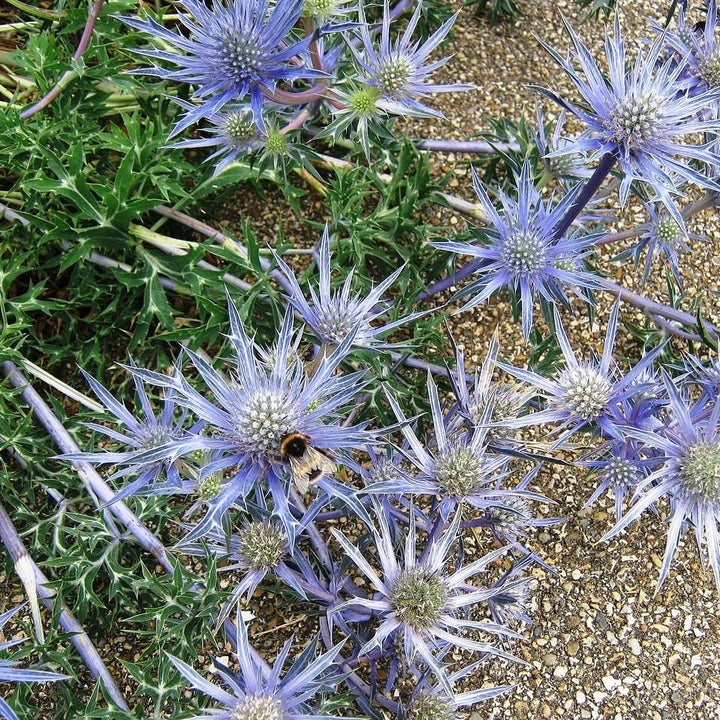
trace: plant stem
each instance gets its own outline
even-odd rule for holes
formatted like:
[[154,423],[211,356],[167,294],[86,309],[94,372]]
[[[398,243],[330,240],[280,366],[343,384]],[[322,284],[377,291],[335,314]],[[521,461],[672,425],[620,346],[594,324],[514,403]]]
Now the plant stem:
[[425,290],[416,296],[415,302],[421,302],[447,290],[452,286],[473,274],[484,265],[483,259],[477,258],[464,265],[450,275],[443,279],[432,284]]
[[[692,314],[655,302],[605,278],[597,278],[601,288],[613,294],[622,300],[642,310],[652,318],[658,316],[672,322],[676,322],[689,327],[698,327],[697,318]],[[704,323],[705,332],[720,337],[720,329],[709,323]]]
[[[27,119],[46,107],[57,97],[68,84],[78,76],[77,72],[73,70],[67,70],[56,84],[46,95],[33,105],[23,110],[20,114],[21,119]],[[95,0],[88,17],[81,39],[73,56],[74,60],[78,61],[89,45],[97,21],[105,0]]]
[[[129,706],[94,645],[83,628],[67,608],[63,606],[59,616],[59,622],[64,631],[69,634],[72,643],[95,679],[102,681],[109,695],[118,707],[129,712]],[[0,503],[0,536],[16,568],[26,566],[33,575],[37,594],[48,608],[52,608],[56,592],[47,586],[49,581],[31,558],[4,507]]]
[[[243,245],[207,224],[180,211],[160,204],[152,210],[163,216],[174,220],[208,237],[217,245],[236,252],[247,261],[249,257],[247,249]],[[278,270],[273,269],[270,262],[260,256],[259,261],[261,269],[271,277],[288,293],[292,293],[292,287],[285,277]]]
[[515,143],[491,143],[484,141],[464,141],[429,139],[421,139],[415,141],[415,145],[418,150],[433,151],[448,153],[463,153],[494,154],[511,151],[520,152],[520,146]]
[[[82,451],[49,407],[11,361],[5,361],[0,366],[3,374],[7,376],[13,386],[22,390],[22,396],[33,410],[60,450],[65,453],[77,453]],[[162,543],[129,508],[122,500],[109,505],[109,510],[135,537],[141,546],[154,555],[160,565],[168,572],[172,573],[174,568]],[[74,462],[73,466],[78,474],[92,494],[96,495],[104,504],[110,503],[115,495],[113,490],[90,464],[83,462]]]
[[553,240],[560,239],[569,228],[582,210],[592,198],[615,165],[617,158],[616,153],[606,153],[601,159],[593,174],[589,179],[556,227],[553,236]]

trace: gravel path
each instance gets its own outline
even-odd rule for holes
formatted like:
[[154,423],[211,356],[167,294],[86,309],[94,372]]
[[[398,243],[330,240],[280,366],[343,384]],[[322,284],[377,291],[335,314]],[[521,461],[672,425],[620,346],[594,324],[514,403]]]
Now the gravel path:
[[[516,682],[518,689],[470,714],[470,720],[493,718],[606,718],[614,720],[711,720],[720,717],[720,605],[710,572],[703,568],[692,534],[686,533],[673,570],[658,596],[653,595],[664,551],[665,529],[663,517],[646,516],[620,538],[608,544],[593,545],[612,525],[613,506],[607,499],[586,512],[578,512],[595,486],[576,469],[549,469],[539,479],[541,490],[559,503],[547,514],[569,516],[568,523],[541,531],[528,544],[559,571],[554,576],[539,569],[533,627],[528,628],[515,649],[531,666],[525,670],[494,665],[482,683]],[[477,84],[476,92],[443,97],[448,122],[430,121],[407,128],[414,136],[463,139],[488,128],[488,118],[504,116],[517,122],[524,115],[532,120],[537,96],[527,86],[531,84],[548,85],[576,97],[537,42],[536,35],[562,49],[568,47],[560,12],[577,27],[580,17],[572,0],[524,2],[529,14],[513,26],[492,27],[466,10],[459,20],[449,50],[455,54],[439,80]],[[454,318],[453,328],[471,362],[483,360],[487,338],[499,324],[506,357],[520,364],[525,360],[522,336],[505,303],[500,300]],[[720,291],[720,226],[713,210],[698,217],[690,229],[708,238],[682,265],[689,297],[704,293],[706,310],[718,322],[720,305],[707,290]],[[663,18],[668,2],[621,2],[623,26],[637,47],[647,32],[646,17]],[[611,300],[607,295],[591,327],[582,312],[566,322],[576,348],[601,347]],[[466,157],[435,155],[439,169],[456,171],[452,191],[473,201]],[[632,288],[638,285],[631,264],[610,265],[608,252],[602,269]],[[605,29],[603,21],[583,24],[581,34],[595,51],[600,51]],[[624,228],[645,220],[641,207],[628,207],[622,215]],[[657,299],[668,302],[662,276],[645,290]],[[621,355],[637,356],[637,348],[621,332],[618,341]],[[640,321],[643,317],[631,308],[623,308],[622,320]],[[542,102],[549,114],[558,111]]]

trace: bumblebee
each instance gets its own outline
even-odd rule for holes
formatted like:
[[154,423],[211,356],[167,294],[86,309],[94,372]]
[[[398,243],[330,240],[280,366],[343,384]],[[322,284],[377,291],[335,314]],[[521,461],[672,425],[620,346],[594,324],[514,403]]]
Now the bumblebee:
[[292,480],[300,493],[305,495],[311,483],[317,482],[322,476],[332,474],[337,471],[337,466],[328,455],[310,445],[309,438],[302,434],[294,432],[284,437],[280,444],[280,454],[282,459],[289,464]]

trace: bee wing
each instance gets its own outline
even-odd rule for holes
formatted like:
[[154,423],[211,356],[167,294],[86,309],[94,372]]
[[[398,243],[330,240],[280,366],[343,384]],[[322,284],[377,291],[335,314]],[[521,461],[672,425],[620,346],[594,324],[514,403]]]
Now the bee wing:
[[308,445],[304,454],[299,458],[290,456],[289,461],[291,475],[296,487],[301,494],[305,494],[309,488],[310,484],[314,484],[322,477],[326,475],[330,475],[336,472],[337,466],[332,459],[323,453]]

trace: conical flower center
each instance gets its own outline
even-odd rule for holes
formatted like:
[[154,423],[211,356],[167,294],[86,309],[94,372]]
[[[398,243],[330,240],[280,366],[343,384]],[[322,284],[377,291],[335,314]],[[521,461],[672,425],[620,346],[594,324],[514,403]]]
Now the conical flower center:
[[416,698],[409,709],[407,714],[408,720],[457,720],[456,706],[452,699],[445,695],[432,695],[423,691]]
[[566,409],[572,414],[576,415],[585,420],[595,420],[608,405],[612,392],[612,387],[607,378],[594,367],[581,365],[573,368],[567,368],[561,372],[558,378],[558,382],[563,389],[563,401]]
[[658,241],[670,247],[674,247],[682,236],[682,232],[677,222],[669,218],[665,218],[657,221],[653,227],[653,234]]
[[280,701],[271,696],[263,695],[250,695],[239,701],[235,708],[230,716],[230,720],[284,720],[284,715]]
[[[318,318],[316,328],[324,341],[336,344],[340,344],[359,322],[363,320],[364,313],[359,308],[357,302],[349,301],[343,301],[339,298],[335,298],[327,306],[315,308]],[[364,345],[369,339],[366,323],[362,323],[355,337],[355,345]]]
[[269,53],[258,43],[257,38],[253,33],[236,29],[228,28],[217,43],[214,55],[214,63],[218,73],[223,77],[235,82],[242,83],[253,77],[266,63]]
[[283,395],[267,391],[259,391],[254,395],[250,396],[237,411],[235,421],[235,434],[238,442],[244,451],[266,454],[270,451],[276,451],[284,437],[294,430],[291,413],[287,406],[287,400]]
[[303,8],[302,12],[304,16],[314,17],[324,19],[336,14],[338,9],[336,0],[304,0]]
[[377,109],[376,104],[380,97],[381,93],[379,89],[373,86],[367,86],[353,92],[348,99],[348,106],[351,111],[360,116],[371,117],[376,113]]
[[399,619],[410,627],[418,629],[428,628],[436,623],[444,611],[447,600],[447,591],[441,578],[422,567],[417,566],[399,574],[391,593],[391,599],[396,613]]
[[457,446],[448,450],[439,457],[435,465],[434,474],[437,484],[444,489],[450,495],[461,497],[471,495],[481,487],[486,479],[485,466],[483,460],[473,448],[464,446]]
[[543,269],[547,261],[546,244],[536,231],[528,230],[514,229],[502,244],[501,255],[506,266],[519,276],[526,277]]
[[407,56],[403,54],[392,54],[383,59],[377,70],[375,79],[383,93],[390,96],[398,96],[403,94],[408,83],[413,70],[413,64],[411,59]]
[[691,445],[686,452],[679,465],[681,482],[684,492],[702,502],[720,503],[720,441],[711,442],[701,441]]
[[631,461],[624,458],[616,457],[607,461],[602,471],[602,477],[611,489],[626,489],[634,487],[638,484],[639,476],[638,471],[635,465]]
[[703,55],[700,59],[699,66],[699,75],[709,87],[713,88],[720,85],[720,48],[717,48],[712,51]]
[[143,450],[149,450],[155,448],[164,444],[171,439],[171,434],[165,426],[154,426],[146,425],[138,432],[138,447]]
[[611,112],[608,129],[615,141],[626,146],[631,149],[642,146],[657,137],[662,128],[663,115],[660,108],[660,101],[654,93],[639,95],[631,92],[626,98],[616,104]]
[[269,569],[275,567],[286,550],[287,538],[283,530],[276,523],[257,521],[248,524],[240,531],[239,547],[240,553],[250,569]]
[[224,128],[227,138],[233,143],[237,145],[244,145],[257,137],[257,128],[252,119],[251,114],[241,111],[235,111],[227,114],[224,123]]
[[488,510],[490,520],[495,526],[508,532],[518,533],[522,532],[525,528],[527,521],[532,518],[532,511],[529,503],[525,498],[514,496],[509,496],[500,500],[503,506],[497,505],[492,505]]

